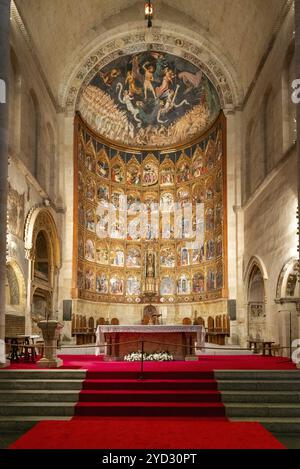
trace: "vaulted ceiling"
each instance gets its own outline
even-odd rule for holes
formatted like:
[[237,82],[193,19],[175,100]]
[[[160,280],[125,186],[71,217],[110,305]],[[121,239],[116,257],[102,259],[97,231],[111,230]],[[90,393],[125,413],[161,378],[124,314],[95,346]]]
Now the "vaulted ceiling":
[[[34,48],[54,96],[58,97],[58,89],[63,78],[65,69],[69,66],[71,57],[85,47],[102,33],[125,23],[140,21],[142,30],[146,27],[143,14],[144,0],[14,0],[27,30],[31,37]],[[153,0],[155,7],[155,18],[176,25],[183,25],[219,45],[221,54],[229,58],[239,77],[241,87],[245,93],[254,77],[258,66],[278,25],[286,4],[286,0]]]

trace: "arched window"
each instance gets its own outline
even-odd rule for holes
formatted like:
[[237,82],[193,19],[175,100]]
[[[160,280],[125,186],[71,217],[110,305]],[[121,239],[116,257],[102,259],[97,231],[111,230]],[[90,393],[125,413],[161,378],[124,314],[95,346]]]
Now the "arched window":
[[275,161],[275,155],[274,157],[275,149],[275,130],[274,107],[274,100],[273,91],[270,87],[265,94],[263,102],[263,122],[264,144],[264,160],[263,162],[264,176],[268,174],[272,169],[274,165]]
[[34,91],[32,89],[29,93],[28,102],[28,122],[27,126],[28,130],[28,145],[27,149],[28,153],[27,157],[29,162],[28,166],[31,172],[37,180],[40,174],[39,161],[39,151],[40,129],[40,111],[37,97]]
[[21,107],[21,76],[18,61],[15,53],[13,49],[11,49],[10,59],[9,90],[9,144],[13,151],[18,152],[20,144],[20,129]]
[[251,172],[252,150],[252,146],[254,121],[252,120],[247,124],[246,141],[245,153],[244,157],[243,180],[244,191],[243,192],[244,198],[244,202],[246,202],[251,194]]
[[256,120],[251,119],[247,127],[247,131],[245,140],[246,144],[245,148],[244,169],[243,173],[244,173],[244,199],[245,203],[262,181],[265,175],[263,156],[264,143],[263,126],[263,118],[259,115]]
[[283,151],[285,152],[295,143],[297,138],[296,119],[296,112],[297,108],[296,104],[292,101],[291,97],[292,89],[292,82],[296,79],[295,58],[295,45],[294,40],[290,45],[285,55],[285,60],[283,65],[282,78],[282,109],[283,131]]
[[37,236],[36,243],[36,247],[35,256],[36,254],[35,263],[35,276],[45,281],[49,281],[49,260],[48,243],[45,235],[41,230]]
[[56,148],[54,131],[52,126],[48,121],[47,126],[47,156],[45,164],[46,164],[46,190],[51,197],[55,196],[56,192],[56,179],[55,175],[56,153]]
[[254,264],[250,272],[248,283],[248,309],[249,331],[249,335],[251,338],[262,339],[265,332],[265,288],[263,275],[261,270],[257,264]]

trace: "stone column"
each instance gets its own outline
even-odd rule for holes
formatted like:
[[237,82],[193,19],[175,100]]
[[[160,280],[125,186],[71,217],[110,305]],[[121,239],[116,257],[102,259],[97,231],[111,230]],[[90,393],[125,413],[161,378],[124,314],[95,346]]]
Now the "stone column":
[[7,188],[8,166],[8,84],[10,56],[10,42],[9,38],[10,32],[10,0],[0,0],[0,84],[1,88],[0,93],[1,98],[0,103],[0,367],[6,365],[5,354],[5,346],[4,342],[5,334],[5,289],[6,267],[6,243],[7,221]]
[[[295,0],[295,61],[296,79],[300,79],[300,0]],[[300,102],[297,105],[297,146],[298,168],[298,203],[299,217],[300,215]],[[300,257],[300,219],[298,220],[299,238],[298,244],[299,252]],[[300,363],[298,363],[297,367],[300,368]]]

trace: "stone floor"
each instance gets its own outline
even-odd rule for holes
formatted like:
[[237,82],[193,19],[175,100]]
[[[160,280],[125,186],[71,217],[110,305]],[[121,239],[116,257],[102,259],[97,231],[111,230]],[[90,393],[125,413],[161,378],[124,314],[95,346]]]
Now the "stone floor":
[[291,449],[300,449],[300,433],[294,434],[280,434],[274,433],[274,435],[286,448]]

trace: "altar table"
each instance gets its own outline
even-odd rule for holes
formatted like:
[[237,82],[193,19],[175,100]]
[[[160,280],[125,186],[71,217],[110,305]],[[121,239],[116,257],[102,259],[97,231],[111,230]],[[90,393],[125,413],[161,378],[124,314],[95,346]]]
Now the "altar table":
[[200,349],[205,345],[205,328],[201,325],[194,326],[184,325],[180,326],[176,325],[139,325],[135,326],[121,325],[98,325],[96,332],[96,355],[104,354],[107,359],[123,359],[126,354],[137,351],[142,349],[142,340],[144,343],[144,352],[148,353],[152,353],[156,351],[167,351],[173,355],[174,359],[178,360],[182,360],[189,356],[195,356],[195,346]]

